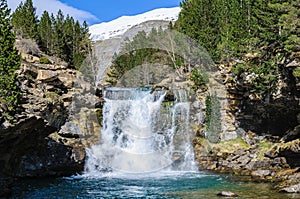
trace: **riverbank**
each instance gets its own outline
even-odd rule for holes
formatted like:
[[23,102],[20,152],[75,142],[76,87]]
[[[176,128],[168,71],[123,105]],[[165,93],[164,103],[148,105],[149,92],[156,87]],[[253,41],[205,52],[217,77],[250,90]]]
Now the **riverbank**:
[[[198,159],[200,169],[207,170],[219,173],[226,173],[244,177],[247,181],[258,182],[268,182],[273,183],[275,189],[279,191],[293,193],[300,193],[300,173],[299,167],[300,139],[290,140],[279,139],[271,136],[257,136],[253,133],[248,132],[247,134],[245,131],[243,136],[233,140],[223,141],[214,144],[203,138],[197,136],[194,140],[195,154],[197,161]],[[294,130],[297,131],[298,127]]]

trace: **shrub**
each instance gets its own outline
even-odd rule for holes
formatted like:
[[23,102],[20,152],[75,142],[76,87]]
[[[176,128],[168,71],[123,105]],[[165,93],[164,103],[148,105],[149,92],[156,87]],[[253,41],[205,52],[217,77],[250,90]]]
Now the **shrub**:
[[195,67],[192,71],[190,78],[190,80],[194,82],[194,85],[191,87],[195,90],[200,89],[198,88],[205,89],[207,88],[207,84],[209,80],[208,74],[203,71],[199,70],[201,69],[196,68]]

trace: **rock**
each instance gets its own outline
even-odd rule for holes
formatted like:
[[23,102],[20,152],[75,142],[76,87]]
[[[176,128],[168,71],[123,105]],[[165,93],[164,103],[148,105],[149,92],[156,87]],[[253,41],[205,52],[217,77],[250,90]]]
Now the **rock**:
[[47,83],[45,82],[51,82],[58,79],[58,76],[57,71],[45,70],[38,70],[37,80],[40,81]]
[[230,197],[237,197],[238,195],[232,192],[228,191],[222,191],[218,193],[217,192],[217,196]]
[[[231,126],[229,126],[227,130],[226,128],[227,131],[225,131],[225,133],[221,135],[221,139],[225,141],[228,140],[232,140],[238,138],[238,136],[235,130],[236,129]],[[223,127],[225,128],[227,127]]]
[[286,157],[285,158],[288,164],[291,168],[295,168],[300,167],[300,139],[299,139],[288,142],[283,144],[283,145],[279,150],[278,156],[282,157]]
[[280,190],[281,192],[294,193],[300,193],[300,183],[295,185],[294,185],[284,188]]
[[16,176],[21,177],[35,177],[58,176],[65,176],[74,175],[82,172],[84,168],[85,156],[85,149],[83,148],[68,147],[62,143],[58,143],[51,139],[47,139],[44,143],[37,148],[30,150],[20,158],[20,162],[17,168]]
[[296,126],[293,130],[287,132],[286,135],[283,136],[281,140],[287,142],[295,140],[300,138],[300,125]]
[[270,170],[258,170],[251,172],[251,175],[254,177],[260,177],[260,178],[270,175],[271,171],[270,173]]
[[234,155],[236,155],[241,156],[245,154],[246,154],[247,150],[245,149],[240,149],[236,151],[235,150]]
[[295,60],[293,60],[293,61],[286,65],[286,67],[300,67],[300,62],[298,62]]
[[252,159],[248,156],[251,154],[245,154],[247,155],[240,156],[237,160],[237,162],[241,164],[241,165],[245,165],[249,163],[251,160]]
[[4,129],[0,129],[0,176],[25,177],[39,177],[54,176],[71,175],[79,173],[83,171],[85,156],[85,148],[79,144],[71,146],[66,146],[47,137],[58,129],[48,125],[47,121],[34,116],[29,118],[23,119],[17,123]]

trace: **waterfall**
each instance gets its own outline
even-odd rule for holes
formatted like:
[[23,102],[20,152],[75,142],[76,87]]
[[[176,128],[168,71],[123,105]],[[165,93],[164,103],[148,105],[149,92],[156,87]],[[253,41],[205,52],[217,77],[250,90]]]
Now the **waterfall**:
[[189,131],[189,114],[190,106],[187,100],[187,93],[183,90],[178,90],[174,91],[175,100],[171,102],[164,101],[167,91],[163,90],[151,92],[151,87],[141,87],[137,88],[109,88],[104,91],[103,96],[105,100],[103,111],[103,125],[101,133],[100,144],[92,147],[87,151],[88,157],[85,170],[88,175],[98,175],[103,172],[111,172],[118,171],[132,173],[156,172],[161,170],[192,171],[198,170],[194,158],[194,154]]

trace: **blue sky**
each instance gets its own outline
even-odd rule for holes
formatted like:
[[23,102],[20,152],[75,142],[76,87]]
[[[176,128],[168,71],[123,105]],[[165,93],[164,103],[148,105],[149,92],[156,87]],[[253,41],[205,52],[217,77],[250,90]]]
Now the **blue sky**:
[[61,2],[65,3],[71,6],[82,9],[91,13],[95,15],[99,20],[104,21],[109,21],[123,15],[134,15],[146,12],[157,8],[170,7],[174,7],[179,6],[180,0],[61,0]]
[[[177,7],[182,0],[33,0],[33,4],[37,9],[37,14],[40,15],[45,10],[51,13],[57,13],[58,9],[61,9],[65,14],[69,14],[81,22],[85,20],[91,25],[97,23],[109,21],[124,15],[134,15],[142,13],[158,8],[162,8]],[[22,0],[8,0],[8,6],[13,10],[19,5]]]

